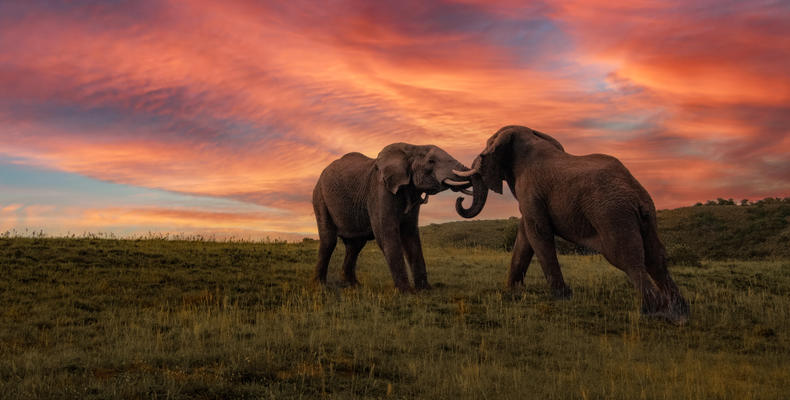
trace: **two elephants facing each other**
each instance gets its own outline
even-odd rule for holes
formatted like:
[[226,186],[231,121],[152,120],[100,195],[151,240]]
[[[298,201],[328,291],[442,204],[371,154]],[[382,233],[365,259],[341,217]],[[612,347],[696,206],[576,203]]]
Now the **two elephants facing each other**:
[[313,204],[319,232],[319,250],[314,280],[322,284],[326,283],[328,265],[338,237],[345,243],[346,251],[343,267],[344,280],[351,285],[358,284],[355,271],[357,258],[367,241],[375,239],[383,253],[397,289],[402,292],[412,292],[404,262],[405,255],[417,290],[430,289],[419,235],[418,224],[420,206],[428,201],[428,196],[450,189],[472,195],[481,209],[466,210],[467,215],[479,213],[485,202],[488,189],[484,187],[479,175],[468,177],[457,175],[454,171],[464,172],[468,169],[438,146],[396,143],[386,146],[374,160],[360,153],[350,153],[333,162],[323,170],[313,191]]
[[375,160],[358,153],[350,153],[331,163],[322,173],[313,192],[313,202],[320,240],[315,280],[325,284],[329,261],[339,236],[347,247],[343,271],[345,282],[357,285],[355,270],[357,257],[367,241],[375,239],[383,252],[397,289],[403,292],[412,292],[402,255],[408,260],[416,290],[429,288],[418,228],[419,208],[431,195],[449,189],[473,196],[472,206],[463,208],[463,197],[457,198],[456,209],[461,217],[472,218],[483,209],[489,189],[501,195],[505,180],[519,205],[521,216],[507,280],[509,288],[521,286],[532,257],[536,254],[553,296],[567,299],[573,292],[564,280],[556,254],[554,235],[598,251],[615,267],[625,272],[641,297],[641,310],[643,314],[662,318],[679,325],[688,321],[689,306],[669,273],[666,263],[666,251],[657,234],[656,211],[651,197],[620,161],[608,155],[594,154],[579,156],[568,154],[557,140],[546,134],[521,126],[505,126],[495,133],[469,169],[438,147],[395,143],[384,148]]
[[[635,288],[641,294],[642,314],[663,318],[675,324],[683,324],[688,320],[689,306],[667,270],[665,249],[658,237],[655,206],[648,193],[619,160],[608,155],[594,154],[579,156],[568,154],[560,143],[549,135],[521,126],[504,126],[488,139],[486,147],[474,161],[471,170],[455,172],[460,176],[469,177],[480,176],[485,187],[502,194],[502,181],[506,181],[519,206],[521,216],[507,280],[511,288],[521,285],[533,255],[537,255],[547,282],[555,297],[570,297],[572,292],[565,282],[556,256],[555,235],[572,242],[598,251],[613,265],[626,273]],[[472,218],[483,207],[486,197],[478,195],[468,211],[461,206],[462,197],[457,200],[456,209],[461,217]]]

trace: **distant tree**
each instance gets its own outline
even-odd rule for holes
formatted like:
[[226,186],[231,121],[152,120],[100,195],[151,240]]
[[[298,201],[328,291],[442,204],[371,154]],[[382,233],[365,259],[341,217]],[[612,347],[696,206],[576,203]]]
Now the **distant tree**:
[[704,204],[707,206],[713,206],[717,205],[717,202],[713,200],[709,200]]
[[703,206],[703,203],[699,202],[698,202],[693,205],[696,207]]
[[726,200],[722,198],[717,198],[717,205],[735,205],[734,200],[731,198],[727,200]]
[[747,199],[743,199],[740,201],[740,205],[742,206],[746,206],[749,205],[749,200]]

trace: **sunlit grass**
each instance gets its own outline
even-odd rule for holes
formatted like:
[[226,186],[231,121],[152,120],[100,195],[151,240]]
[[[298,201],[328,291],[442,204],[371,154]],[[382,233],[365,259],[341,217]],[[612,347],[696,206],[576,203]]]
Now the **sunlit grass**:
[[624,275],[597,256],[562,256],[563,271],[575,294],[570,301],[551,301],[538,264],[530,266],[524,290],[510,292],[502,289],[510,254],[494,250],[425,248],[429,278],[435,289],[416,295],[397,295],[380,251],[371,242],[359,261],[360,289],[340,286],[341,244],[332,262],[328,287],[320,290],[310,283],[316,243],[216,243],[211,241],[5,238],[0,241],[0,397],[21,398],[221,397],[312,398],[316,397],[473,398],[698,398],[787,398],[790,388],[788,329],[790,325],[790,261],[705,262],[703,268],[677,267],[671,271],[693,308],[690,323],[682,328],[641,317],[633,290]]

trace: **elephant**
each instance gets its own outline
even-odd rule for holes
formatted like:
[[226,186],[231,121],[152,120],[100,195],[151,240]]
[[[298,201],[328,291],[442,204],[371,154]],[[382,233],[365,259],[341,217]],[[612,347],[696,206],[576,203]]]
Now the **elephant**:
[[[641,294],[642,314],[661,317],[677,324],[686,323],[689,313],[689,307],[666,267],[666,251],[658,236],[655,207],[650,195],[618,159],[605,154],[573,155],[565,152],[563,146],[551,136],[522,126],[504,126],[488,139],[485,149],[476,157],[470,170],[455,172],[461,177],[481,176],[484,186],[498,194],[502,194],[502,180],[506,181],[518,204],[521,215],[507,280],[508,287],[513,288],[523,285],[524,277],[532,257],[536,254],[553,295],[559,298],[571,297],[572,291],[563,278],[556,254],[555,235],[572,242],[598,251],[615,267],[625,272],[635,288]],[[471,218],[483,207],[473,202],[470,209],[463,209],[460,196],[456,204],[457,211],[462,217]]]
[[[360,252],[369,240],[376,240],[384,255],[396,287],[401,292],[416,292],[410,285],[404,263],[404,254],[408,261],[416,290],[430,289],[418,229],[419,206],[427,202],[428,196],[450,189],[478,197],[475,193],[488,193],[479,177],[460,177],[452,171],[468,169],[442,149],[433,145],[416,145],[405,143],[394,143],[383,148],[375,160],[356,152],[347,154],[329,164],[320,175],[313,192],[313,205],[319,233],[319,248],[314,280],[325,285],[329,261],[339,235],[346,248],[343,270],[344,280],[350,285],[357,285],[356,262]],[[477,199],[481,207],[485,200]]]

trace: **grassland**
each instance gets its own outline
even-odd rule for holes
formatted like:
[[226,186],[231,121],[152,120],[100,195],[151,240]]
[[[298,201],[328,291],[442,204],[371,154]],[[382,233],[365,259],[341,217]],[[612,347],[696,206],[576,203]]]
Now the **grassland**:
[[692,305],[692,316],[688,326],[677,327],[638,316],[636,298],[624,275],[596,255],[560,257],[567,280],[576,292],[570,301],[550,301],[539,267],[534,261],[522,291],[510,292],[501,288],[510,254],[493,249],[426,246],[425,252],[433,290],[416,295],[397,295],[379,250],[370,244],[360,257],[361,288],[344,288],[338,284],[342,244],[332,260],[329,288],[317,289],[308,282],[315,259],[316,243],[221,243],[194,241],[18,238],[2,238],[0,250],[0,398],[451,398],[778,399],[790,397],[790,261],[705,261],[702,268],[672,267],[673,275]]
[[[790,199],[774,199],[768,198],[755,203],[743,206],[722,204],[716,205],[704,205],[658,211],[657,217],[660,237],[667,248],[670,256],[690,254],[700,259],[726,260],[731,259],[760,259],[773,258],[790,259]],[[472,247],[476,246],[499,250],[508,250],[515,240],[517,219],[511,218],[506,220],[460,221],[441,224],[432,224],[422,228],[426,244],[435,246]],[[557,248],[560,253],[569,254],[585,253],[589,251],[558,238]]]

